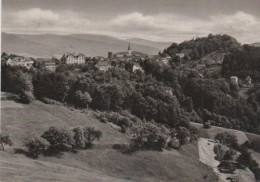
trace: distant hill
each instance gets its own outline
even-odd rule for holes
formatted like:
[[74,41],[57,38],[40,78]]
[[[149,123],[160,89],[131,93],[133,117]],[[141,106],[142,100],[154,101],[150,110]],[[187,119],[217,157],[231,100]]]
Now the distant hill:
[[255,42],[257,43],[250,44],[256,47],[260,47],[260,42]]
[[133,43],[144,45],[153,47],[157,48],[161,50],[166,49],[164,48],[168,47],[173,43],[169,42],[158,42],[146,40],[144,39],[133,38],[131,39],[127,39],[128,42]]
[[[48,57],[53,56],[60,56],[66,52],[81,52],[88,56],[107,56],[107,52],[110,51],[115,53],[125,51],[127,50],[129,41],[127,40],[123,40],[108,36],[101,35],[85,34],[56,35],[52,34],[11,34],[2,32],[2,51],[9,53],[13,53],[22,55],[27,56]],[[143,40],[144,41],[131,42],[131,49],[148,54],[156,54],[163,49],[157,47],[168,47],[166,46],[157,46],[162,43],[151,42],[149,45],[149,41]]]

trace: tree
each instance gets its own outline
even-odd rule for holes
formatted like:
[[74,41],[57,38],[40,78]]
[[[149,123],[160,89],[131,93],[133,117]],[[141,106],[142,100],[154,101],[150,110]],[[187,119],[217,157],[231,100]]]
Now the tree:
[[207,129],[211,128],[211,120],[209,120],[205,122],[204,121],[203,126],[206,130]]
[[156,125],[156,123],[149,122],[145,122],[141,124],[143,125],[136,125],[136,126],[132,128],[132,133],[134,134],[134,138],[132,139],[131,144],[132,148],[138,149],[141,148],[145,148],[152,149],[161,150],[166,147],[168,137],[170,136],[170,132],[167,128],[162,125]]
[[69,131],[64,129],[59,129],[55,127],[51,127],[46,131],[45,131],[41,137],[47,140],[50,144],[49,151],[53,153],[58,153],[64,151],[66,151],[72,148],[73,143],[73,139]]
[[179,141],[179,147],[180,149],[182,145],[186,144],[188,136],[189,137],[190,137],[190,133],[187,128],[183,127],[178,127],[176,130],[176,136]]
[[21,102],[25,104],[28,104],[35,100],[34,95],[29,91],[23,91],[19,94],[20,100]]
[[74,134],[73,138],[75,141],[75,147],[78,148],[83,148],[85,144],[84,137],[84,132],[82,128],[78,127],[77,127],[72,130]]
[[24,143],[25,147],[27,148],[30,155],[34,158],[38,158],[39,154],[46,152],[49,147],[49,142],[46,140],[42,138],[38,137],[30,137],[26,139]]
[[92,101],[92,99],[89,93],[87,92],[83,92],[83,94],[81,90],[77,90],[75,93],[75,105],[78,107],[87,108]]
[[240,167],[243,168],[249,167],[251,160],[252,162],[252,157],[250,153],[246,150],[244,150],[244,152],[243,150],[237,159],[237,161]]
[[93,127],[84,127],[83,130],[84,133],[83,133],[85,140],[85,147],[90,147],[92,146],[92,142],[96,139],[98,140],[102,137],[102,133],[101,131],[96,129]]
[[0,134],[0,143],[2,147],[3,150],[5,150],[4,145],[7,145],[12,146],[13,144],[10,138],[9,139],[9,135],[6,135]]

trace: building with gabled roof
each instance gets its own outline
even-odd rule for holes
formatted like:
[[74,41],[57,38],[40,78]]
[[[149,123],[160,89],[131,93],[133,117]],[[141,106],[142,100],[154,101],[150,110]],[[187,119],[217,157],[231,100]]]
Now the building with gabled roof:
[[77,53],[67,53],[63,55],[61,59],[61,62],[64,64],[84,64],[85,62],[85,55],[81,53],[75,54]]

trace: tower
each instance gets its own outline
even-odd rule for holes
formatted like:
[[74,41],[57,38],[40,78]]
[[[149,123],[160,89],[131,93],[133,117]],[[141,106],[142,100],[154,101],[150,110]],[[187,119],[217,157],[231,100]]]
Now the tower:
[[130,44],[129,42],[128,49],[128,55],[131,56],[132,55],[132,51],[130,45]]

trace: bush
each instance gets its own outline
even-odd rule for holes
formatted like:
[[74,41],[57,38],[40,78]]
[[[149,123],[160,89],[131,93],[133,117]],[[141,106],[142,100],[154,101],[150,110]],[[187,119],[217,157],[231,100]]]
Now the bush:
[[225,153],[225,150],[224,150],[222,145],[218,144],[216,145],[214,145],[214,152],[216,155],[215,159],[219,161],[222,161],[224,157]]
[[260,139],[256,139],[252,140],[252,142],[250,144],[250,149],[251,147],[254,151],[259,152],[260,152]]
[[36,137],[30,137],[26,139],[24,144],[25,146],[28,150],[30,156],[34,158],[38,158],[39,154],[46,152],[49,147],[49,142],[42,138]]
[[236,169],[235,165],[230,161],[226,160],[223,160],[223,162],[222,160],[218,166],[219,170],[224,173],[233,173]]
[[207,129],[211,128],[211,120],[209,120],[203,123],[203,127]]
[[71,149],[73,144],[73,139],[69,131],[68,131],[64,129],[58,129],[55,127],[51,127],[46,131],[45,131],[43,135],[41,137],[45,139],[50,143],[49,152],[54,153],[58,153],[63,151],[67,151]]
[[133,125],[133,121],[127,117],[121,115],[121,114],[114,112],[107,112],[103,113],[96,117],[100,120],[100,121],[106,123],[106,122],[110,122],[117,125],[121,127],[121,131],[124,133]]
[[0,134],[0,143],[2,147],[3,151],[5,149],[4,146],[5,145],[7,145],[12,146],[13,144],[10,138],[9,139],[9,135],[6,135]]
[[32,92],[28,91],[23,91],[19,94],[20,102],[21,102],[25,104],[28,104],[35,100],[34,95],[33,96]]
[[237,142],[237,138],[233,135],[230,134],[226,132],[222,133],[218,133],[215,137],[215,139],[219,141],[222,144],[235,149],[239,149],[239,146]]
[[166,128],[161,125],[157,125],[153,123],[144,123],[141,125],[137,125],[133,128],[132,129],[133,134],[134,132],[134,137],[131,141],[131,147],[134,148],[138,149],[143,148],[150,149],[161,150],[167,146],[167,140],[170,135],[170,131]]
[[59,105],[63,105],[61,102],[51,99],[44,97],[40,99],[42,100],[41,101],[45,103],[46,104],[50,104]]

